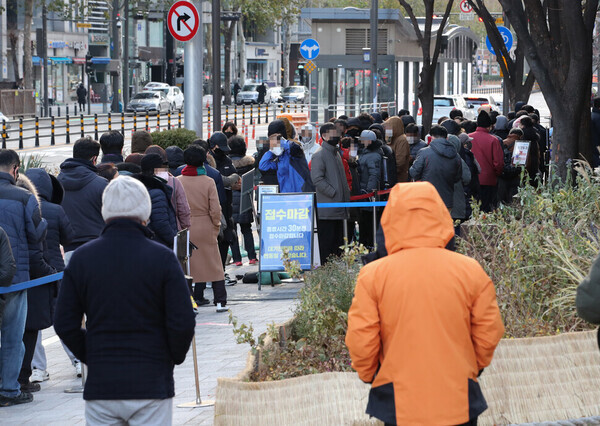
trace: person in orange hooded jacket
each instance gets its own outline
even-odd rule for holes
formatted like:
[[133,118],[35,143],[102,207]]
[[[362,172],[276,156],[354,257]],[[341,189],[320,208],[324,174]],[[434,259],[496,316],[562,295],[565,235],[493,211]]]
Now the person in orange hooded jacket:
[[487,406],[477,380],[478,375],[491,362],[494,351],[504,332],[493,282],[474,259],[443,249],[454,235],[453,223],[448,210],[434,187],[428,182],[397,184],[392,190],[381,220],[388,256],[365,265],[359,275],[351,308],[349,312],[346,339],[354,367],[362,381],[372,384],[366,412],[390,425],[473,425]]

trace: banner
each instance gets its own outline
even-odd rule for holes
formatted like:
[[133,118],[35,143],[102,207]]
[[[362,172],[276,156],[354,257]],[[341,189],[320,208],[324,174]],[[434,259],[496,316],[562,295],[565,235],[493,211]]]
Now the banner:
[[315,204],[314,193],[298,193],[270,194],[262,193],[262,206],[260,234],[260,244],[259,271],[264,272],[284,271],[282,258],[283,250],[287,250],[291,261],[298,261],[302,270],[310,270],[312,265],[313,231]]

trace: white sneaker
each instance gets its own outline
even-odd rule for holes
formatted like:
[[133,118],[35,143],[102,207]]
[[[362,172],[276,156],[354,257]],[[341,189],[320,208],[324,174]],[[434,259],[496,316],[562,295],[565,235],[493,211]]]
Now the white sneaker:
[[46,370],[42,370],[34,368],[31,375],[30,380],[33,383],[41,383],[41,382],[49,380],[49,374]]
[[223,312],[227,312],[228,310],[229,309],[225,306],[221,306],[223,305],[221,303],[217,303],[216,308],[216,312],[220,313]]
[[76,370],[76,376],[79,378],[83,377],[82,376],[82,367],[81,362],[77,361],[74,365]]

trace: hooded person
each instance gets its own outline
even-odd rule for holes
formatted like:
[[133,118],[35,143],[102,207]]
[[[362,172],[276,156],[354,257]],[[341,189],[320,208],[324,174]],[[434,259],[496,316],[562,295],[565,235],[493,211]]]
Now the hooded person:
[[[396,173],[398,182],[407,182],[409,179],[408,171],[410,162],[410,147],[407,139],[404,133],[404,126],[402,118],[394,116],[391,116],[384,124],[386,131],[386,138],[391,140],[389,144],[395,156],[396,162]],[[391,129],[391,138],[387,135]]]
[[168,165],[170,173],[175,177],[180,175],[181,171],[177,169],[185,164],[183,157],[183,151],[180,147],[176,146],[170,146],[165,149],[168,161]]
[[412,165],[417,156],[418,152],[422,149],[427,147],[426,142],[422,140],[419,136],[419,129],[417,125],[413,123],[409,123],[405,128],[405,132],[410,148],[410,165]]
[[495,123],[493,132],[494,134],[495,135],[499,137],[503,140],[507,137],[510,129],[508,125],[508,118],[503,115],[498,115],[496,118],[496,123]]
[[315,153],[320,149],[320,145],[316,143],[317,133],[315,127],[309,124],[307,124],[301,127],[299,141],[305,156],[307,163],[310,165],[311,160],[314,153]]
[[[370,130],[366,130],[361,133],[359,140],[363,147],[360,151],[358,157],[358,165],[360,180],[360,186],[361,194],[368,194],[377,191],[382,188],[383,152],[381,148],[383,143],[376,138],[376,134]],[[373,222],[373,209],[368,207],[360,209],[359,225],[360,231],[359,238],[359,242],[366,247],[374,247]]]
[[[383,153],[385,163],[386,163],[384,168],[385,172],[382,169],[383,183],[387,183],[388,187],[392,187],[397,183],[396,164],[396,160],[393,152],[390,146],[386,144],[385,139],[385,129],[383,124],[377,123],[373,123],[369,128],[369,130],[375,130],[379,131],[378,139],[380,140],[381,144],[381,149]],[[388,176],[383,176],[386,172]]]
[[407,125],[412,124],[416,124],[414,117],[411,115],[403,115],[401,118],[405,129]]
[[[464,149],[458,136],[450,133],[447,138],[448,142],[452,143],[461,160],[461,180],[455,183],[453,199],[453,207],[451,213],[453,220],[463,221],[468,219],[467,212],[467,201],[465,194],[465,188],[467,188],[471,180],[471,173],[469,167],[462,157],[461,153]],[[456,235],[460,235],[460,224],[455,227]]]
[[345,341],[350,353],[353,367],[362,381],[371,384],[366,413],[388,424],[409,425],[445,425],[476,424],[477,417],[487,408],[477,377],[490,363],[504,330],[493,283],[480,265],[472,259],[444,248],[454,235],[452,219],[437,191],[429,182],[396,185],[392,190],[381,220],[388,255],[363,267],[360,272],[348,316],[348,327]]
[[278,119],[271,122],[268,127],[269,149],[262,157],[259,164],[259,170],[262,172],[267,172],[274,169],[277,173],[277,177],[280,193],[301,192],[312,192],[314,188],[311,178],[310,173],[304,152],[299,144],[285,138],[288,134],[286,129],[286,125],[283,120]]
[[410,169],[411,178],[416,181],[426,181],[432,183],[439,193],[447,208],[451,211],[454,205],[454,196],[455,184],[461,182],[462,174],[462,168],[461,159],[454,144],[447,140],[447,130],[443,127],[439,125],[433,125],[430,131],[431,136],[434,138],[428,147],[423,149],[419,152],[415,161]]

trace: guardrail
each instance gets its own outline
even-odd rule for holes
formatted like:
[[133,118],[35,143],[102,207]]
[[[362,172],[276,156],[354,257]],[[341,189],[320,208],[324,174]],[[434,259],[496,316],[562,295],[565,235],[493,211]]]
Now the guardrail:
[[[119,131],[124,134],[138,130],[157,131],[183,127],[183,110],[170,111],[166,114],[154,113],[147,110],[142,112],[97,114],[87,115],[82,114],[58,116],[52,115],[48,117],[20,118],[16,120],[1,121],[2,148],[21,149],[72,143],[79,138],[89,135],[98,140],[102,133],[113,130]],[[341,115],[355,116],[363,112],[372,112],[372,104],[355,104],[323,105],[293,104],[280,104],[242,105],[222,106],[221,126],[230,121],[239,126],[267,124],[279,115],[287,113],[298,113],[307,114],[307,121],[317,124],[326,122],[331,117],[337,117]],[[377,111],[386,111],[391,115],[396,114],[396,102],[377,103]],[[210,105],[203,110],[204,125],[209,125],[213,116]]]

